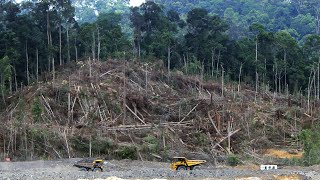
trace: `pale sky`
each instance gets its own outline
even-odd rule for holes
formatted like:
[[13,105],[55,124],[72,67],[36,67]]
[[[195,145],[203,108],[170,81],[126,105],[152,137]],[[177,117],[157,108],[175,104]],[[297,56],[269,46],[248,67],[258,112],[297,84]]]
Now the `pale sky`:
[[[144,0],[130,0],[130,6],[139,6],[146,1]],[[19,3],[23,0],[16,0],[17,3]]]
[[141,4],[145,2],[145,0],[130,0],[130,6],[140,6]]

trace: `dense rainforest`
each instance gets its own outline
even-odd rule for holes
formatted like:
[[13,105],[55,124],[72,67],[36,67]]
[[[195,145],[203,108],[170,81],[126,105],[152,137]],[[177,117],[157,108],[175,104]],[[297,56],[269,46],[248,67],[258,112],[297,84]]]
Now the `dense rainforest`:
[[203,71],[206,78],[218,78],[224,72],[226,80],[239,81],[254,85],[256,89],[265,88],[280,92],[299,92],[306,94],[308,89],[313,88],[312,94],[319,99],[319,80],[320,44],[319,40],[320,14],[320,6],[318,1],[223,1],[219,0],[205,1],[148,1],[139,7],[129,7],[129,1],[69,1],[26,1],[19,4],[11,1],[2,0],[0,19],[0,44],[2,96],[17,89],[20,85],[26,85],[38,80],[40,74],[52,72],[53,78],[55,69],[69,62],[85,58],[104,61],[110,58],[122,58],[140,60],[147,60],[151,58],[162,59],[164,64],[169,70],[180,70],[186,73],[199,73]]
[[145,60],[151,58],[162,59],[168,70],[175,69],[190,73],[200,73],[202,69],[207,78],[217,78],[223,71],[227,79],[234,81],[242,81],[260,88],[268,88],[278,92],[296,92],[307,93],[306,89],[315,83],[313,94],[319,99],[319,59],[320,47],[319,36],[320,18],[320,6],[318,1],[179,1],[149,1],[138,7],[129,7],[127,1],[26,1],[19,4],[9,1],[1,0],[0,26],[1,40],[0,46],[2,91],[3,95],[8,91],[13,91],[21,85],[26,85],[37,80],[40,73],[53,72],[58,67],[63,67],[63,64],[83,58],[89,58],[100,61],[110,58],[134,58],[138,60]]
[[[169,0],[148,1],[137,7],[130,7],[127,0],[104,1],[100,0],[55,0],[14,2],[6,0],[0,0],[0,62],[1,98],[0,103],[3,114],[3,121],[8,126],[1,127],[0,144],[5,154],[9,154],[31,159],[35,156],[73,157],[90,148],[90,156],[95,143],[104,144],[92,151],[110,154],[114,153],[121,158],[126,158],[137,150],[125,147],[129,143],[141,142],[142,146],[133,159],[137,159],[139,152],[143,150],[166,154],[170,148],[168,144],[178,142],[191,149],[204,148],[205,153],[218,153],[214,148],[221,147],[224,152],[241,152],[240,147],[263,145],[285,139],[296,140],[306,119],[314,122],[313,116],[318,117],[317,109],[320,96],[320,1],[295,0],[269,1],[245,0],[212,0],[208,1],[190,0],[173,1]],[[169,126],[147,134],[109,133],[116,131],[152,128],[156,122],[160,126]],[[313,145],[309,130],[305,136],[309,143],[305,147],[312,149]],[[223,136],[238,132],[239,136],[232,139]],[[264,144],[254,137],[267,137]],[[229,139],[229,145],[219,145],[224,140]],[[231,141],[238,145],[231,148]],[[117,143],[110,145],[110,139]],[[192,133],[186,133],[188,127]],[[219,122],[216,127],[214,121]]]

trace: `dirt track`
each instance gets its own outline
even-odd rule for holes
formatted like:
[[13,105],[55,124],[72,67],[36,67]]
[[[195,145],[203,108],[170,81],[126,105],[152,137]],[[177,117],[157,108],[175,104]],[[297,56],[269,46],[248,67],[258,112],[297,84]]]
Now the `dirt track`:
[[24,179],[26,180],[41,179],[45,180],[50,179],[69,179],[106,179],[112,177],[116,177],[126,179],[182,179],[186,180],[191,179],[233,179],[247,177],[258,177],[262,179],[274,179],[274,175],[293,174],[301,174],[316,180],[320,178],[320,173],[316,172],[318,167],[303,168],[298,166],[297,168],[291,167],[268,171],[262,171],[251,168],[241,167],[243,168],[214,167],[209,165],[203,166],[201,170],[180,172],[170,171],[168,163],[134,161],[127,160],[117,161],[113,160],[106,163],[105,168],[105,172],[100,173],[98,172],[85,172],[81,171],[77,168],[72,166],[78,159],[67,159],[69,160],[49,161],[12,162],[0,162],[0,179]]

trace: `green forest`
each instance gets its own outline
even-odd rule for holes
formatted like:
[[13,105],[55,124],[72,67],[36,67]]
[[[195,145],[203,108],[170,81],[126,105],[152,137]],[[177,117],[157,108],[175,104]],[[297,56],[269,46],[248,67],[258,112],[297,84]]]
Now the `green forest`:
[[62,69],[67,64],[81,60],[108,61],[108,59],[124,59],[129,61],[144,62],[161,60],[168,71],[181,71],[186,74],[202,74],[205,78],[218,79],[223,75],[226,81],[246,83],[257,90],[264,89],[282,93],[301,93],[319,99],[320,95],[320,1],[314,0],[282,0],[278,1],[270,0],[210,0],[206,1],[192,0],[182,0],[178,1],[166,0],[147,1],[139,7],[130,7],[127,0],[104,1],[100,0],[60,0],[26,1],[21,3],[5,0],[0,0],[0,59],[1,93],[3,97],[15,91],[21,87],[35,82],[55,79],[56,69]]

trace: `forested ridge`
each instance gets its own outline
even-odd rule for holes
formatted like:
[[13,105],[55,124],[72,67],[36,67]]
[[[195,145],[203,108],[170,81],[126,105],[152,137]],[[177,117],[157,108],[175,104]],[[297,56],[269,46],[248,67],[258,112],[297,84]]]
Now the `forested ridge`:
[[[319,84],[317,73],[319,61],[319,2],[315,1],[192,1],[156,1],[159,5],[150,1],[138,7],[128,7],[128,1],[113,1],[103,3],[99,1],[44,1],[24,2],[17,4],[10,1],[1,1],[1,35],[0,54],[2,61],[2,84],[3,89],[12,91],[22,84],[26,85],[36,81],[38,75],[47,72],[53,72],[58,67],[63,67],[63,64],[83,58],[89,58],[103,61],[109,58],[123,58],[141,60],[145,60],[151,57],[162,59],[166,67],[190,73],[200,73],[202,67],[206,76],[216,78],[221,75],[221,68],[225,73],[225,77],[233,81],[243,81],[259,88],[267,88],[279,92],[289,91],[306,93],[310,79]],[[83,20],[84,16],[92,21]],[[316,96],[320,97],[317,89]],[[318,85],[314,88],[319,89]]]
[[[3,130],[6,135],[16,134],[13,118],[20,124],[27,116],[22,110],[29,110],[29,116],[32,128],[24,124],[24,131],[18,132],[18,139],[11,138],[2,144],[8,152],[24,154],[25,159],[42,153],[60,157],[71,156],[85,150],[90,141],[90,156],[92,143],[105,143],[102,149],[95,150],[123,157],[106,139],[92,138],[92,130],[81,130],[83,126],[93,128],[96,124],[88,125],[96,121],[107,123],[100,127],[107,127],[119,125],[119,120],[131,113],[131,121],[139,120],[146,127],[151,119],[159,120],[159,124],[178,126],[182,124],[188,127],[189,118],[212,118],[206,108],[199,110],[200,106],[215,109],[214,117],[220,119],[220,115],[226,119],[260,119],[253,112],[261,109],[256,104],[252,107],[251,101],[259,99],[274,103],[291,105],[291,99],[301,109],[293,111],[281,108],[276,116],[278,120],[282,118],[294,119],[293,114],[302,120],[305,111],[307,116],[316,116],[317,102],[320,98],[320,5],[318,1],[230,1],[213,0],[209,1],[148,1],[138,7],[128,7],[128,1],[49,0],[45,1],[26,1],[19,4],[12,1],[0,0],[0,49],[1,107],[6,117],[10,117],[10,129]],[[159,153],[168,149],[158,147],[163,136],[162,131],[155,136],[145,137],[144,141],[158,146],[142,148]],[[272,130],[263,129],[263,135],[278,139],[286,135],[286,127],[278,128],[273,121]],[[197,146],[204,147],[209,141],[206,134],[199,130],[194,137],[181,140],[182,144],[195,138]],[[57,132],[48,131],[39,133],[38,122],[53,122],[57,128]],[[73,125],[88,136],[82,137],[73,135],[68,138],[68,130],[62,128]],[[258,127],[255,134],[263,124],[244,124],[235,121],[235,127],[248,128]],[[61,133],[60,140],[50,143],[49,134]],[[223,125],[217,132],[220,138],[231,127]],[[236,103],[239,111],[247,112],[238,116],[235,112],[229,112],[233,107],[232,103]],[[199,91],[199,97],[188,103],[177,99],[187,99]],[[248,136],[244,135],[233,140],[237,143],[251,136],[248,129]],[[32,144],[37,139],[45,145],[45,149]],[[25,93],[24,101],[16,99],[20,92]],[[300,129],[296,126],[292,133],[296,137]],[[13,145],[14,141],[22,146],[19,151]],[[222,97],[231,98],[221,100],[213,95],[214,93]],[[267,109],[278,112],[268,103]],[[201,111],[200,115],[192,115],[194,110]],[[218,105],[212,104],[214,97],[218,99]],[[41,85],[46,84],[53,85],[52,89]],[[202,101],[206,94],[210,94],[210,98]],[[104,94],[98,91],[107,84],[104,90]],[[34,89],[34,93],[30,93],[26,88]],[[136,151],[126,147],[123,151]],[[181,117],[180,110],[184,112],[185,118]],[[27,154],[31,147],[34,154]],[[237,94],[246,88],[245,94]],[[166,91],[169,96],[162,100]],[[66,147],[53,146],[59,143]],[[191,90],[184,95],[184,89]],[[200,129],[207,128],[202,123]],[[276,93],[280,96],[277,102]],[[284,116],[281,112],[288,111]],[[130,137],[133,144],[135,139]],[[216,82],[211,84],[205,81]],[[161,107],[156,107],[157,102]],[[228,113],[218,114],[223,111]]]

